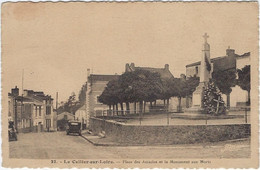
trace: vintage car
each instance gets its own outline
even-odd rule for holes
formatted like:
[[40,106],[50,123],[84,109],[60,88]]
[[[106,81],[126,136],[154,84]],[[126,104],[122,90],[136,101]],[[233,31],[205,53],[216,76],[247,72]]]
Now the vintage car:
[[14,141],[12,140],[17,141],[17,133],[14,127],[14,122],[13,121],[9,121],[8,130],[8,135],[9,141]]
[[78,133],[81,137],[81,122],[75,121],[69,121],[67,125],[66,130],[67,135],[69,135],[71,133]]

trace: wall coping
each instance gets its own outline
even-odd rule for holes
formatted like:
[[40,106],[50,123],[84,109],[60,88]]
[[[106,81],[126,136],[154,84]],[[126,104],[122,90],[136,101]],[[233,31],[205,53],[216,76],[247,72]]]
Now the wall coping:
[[248,123],[249,124],[244,123],[240,124],[227,124],[211,125],[205,125],[207,124],[203,125],[131,125],[122,123],[112,120],[107,120],[99,118],[93,117],[89,118],[92,119],[103,121],[107,121],[106,122],[118,125],[126,126],[131,127],[138,127],[136,126],[141,127],[179,127],[184,126],[188,127],[191,126],[191,127],[195,126],[193,127],[197,126],[195,127],[200,126],[206,126],[204,127],[211,126],[234,126],[238,125],[236,126],[241,125],[252,125]]

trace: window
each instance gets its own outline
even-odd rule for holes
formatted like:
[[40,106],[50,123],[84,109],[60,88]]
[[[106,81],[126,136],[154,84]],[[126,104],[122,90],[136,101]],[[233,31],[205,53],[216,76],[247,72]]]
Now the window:
[[39,106],[39,116],[41,116],[41,106]]
[[37,106],[35,106],[35,117],[37,117]]
[[96,104],[103,104],[98,101],[98,99],[99,95],[97,95],[96,98]]
[[23,111],[24,114],[28,116],[31,116],[32,114],[32,109],[31,104],[24,104]]
[[50,115],[51,113],[51,106],[46,106],[46,115]]
[[51,119],[46,119],[46,128],[52,127],[51,126]]
[[196,71],[196,75],[198,75],[198,66],[195,67]]

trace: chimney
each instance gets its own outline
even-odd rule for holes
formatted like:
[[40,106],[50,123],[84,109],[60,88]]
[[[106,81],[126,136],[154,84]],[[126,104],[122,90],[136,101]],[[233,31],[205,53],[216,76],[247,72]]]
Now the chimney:
[[14,96],[19,96],[19,87],[18,89],[16,85],[15,88],[11,89],[11,94]]
[[129,72],[130,71],[130,67],[128,63],[125,65],[125,72]]
[[180,74],[180,78],[183,80],[187,79],[186,78],[186,75],[184,74]]
[[131,70],[135,70],[135,65],[136,64],[132,63],[130,65]]
[[28,96],[28,90],[24,89],[23,94],[24,96]]
[[90,75],[90,69],[88,67],[87,72],[87,80]]
[[230,45],[227,50],[226,48],[226,55],[229,56],[234,56],[235,54],[235,50],[234,49],[230,49]]
[[164,70],[165,68],[165,70],[169,70],[169,64],[165,64]]

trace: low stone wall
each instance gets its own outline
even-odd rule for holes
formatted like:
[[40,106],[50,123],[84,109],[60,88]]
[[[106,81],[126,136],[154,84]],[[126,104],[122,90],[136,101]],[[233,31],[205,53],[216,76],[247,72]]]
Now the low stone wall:
[[149,126],[127,125],[123,124],[109,120],[104,120],[97,118],[90,118],[90,128],[94,134],[98,134],[102,131],[105,131],[106,136],[120,143],[137,144],[147,144],[151,145],[156,144],[188,144],[210,142],[215,142],[242,138],[246,138],[250,136],[250,124],[241,124],[219,125],[181,125],[159,126]]

